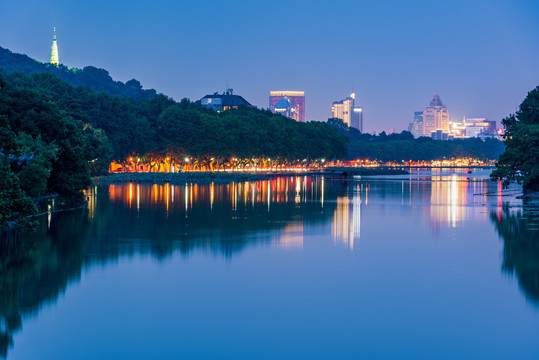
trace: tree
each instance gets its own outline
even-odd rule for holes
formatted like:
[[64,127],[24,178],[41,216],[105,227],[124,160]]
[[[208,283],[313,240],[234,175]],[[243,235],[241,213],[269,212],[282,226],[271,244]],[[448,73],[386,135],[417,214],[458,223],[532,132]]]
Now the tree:
[[19,183],[19,178],[9,168],[5,163],[6,162],[3,158],[0,164],[0,231],[12,228],[21,229],[25,229],[32,228],[35,224],[29,217],[37,212],[37,208],[33,202],[21,189]]
[[517,112],[502,120],[505,132],[504,135],[504,142],[506,146],[505,152],[501,154],[499,160],[496,165],[497,169],[492,172],[491,179],[494,181],[501,179],[504,187],[506,187],[511,183],[515,182],[522,185],[524,193],[532,191],[539,191],[539,86],[530,91],[520,106]]
[[[43,100],[46,94],[38,88],[34,90],[14,87],[11,83],[11,76],[6,79],[7,85],[0,89],[0,137],[4,154],[20,155],[30,152],[34,153],[34,161],[30,164],[30,168],[21,170],[21,176],[33,173],[22,182],[16,181],[18,187],[28,192],[24,195],[39,196],[45,193],[60,195],[62,201],[69,205],[81,204],[85,201],[82,192],[90,183],[90,178],[88,172],[88,162],[94,159],[84,157],[92,154],[84,153],[87,146],[87,140],[83,135],[83,122],[69,115],[66,110],[61,109],[56,102]],[[24,81],[32,81],[27,76]],[[35,182],[36,176],[40,180]],[[43,186],[46,180],[46,188]]]
[[52,169],[53,164],[58,158],[59,148],[54,142],[49,144],[44,143],[39,134],[35,139],[28,134],[21,132],[16,136],[16,140],[18,149],[15,153],[19,156],[32,154],[32,160],[30,164],[23,167],[18,174],[21,189],[29,196],[35,198],[46,193],[47,185]]

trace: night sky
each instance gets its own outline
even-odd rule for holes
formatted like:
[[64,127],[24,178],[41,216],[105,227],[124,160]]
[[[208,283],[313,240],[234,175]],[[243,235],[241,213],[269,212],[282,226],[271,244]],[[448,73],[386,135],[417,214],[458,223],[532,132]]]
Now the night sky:
[[0,7],[0,46],[45,62],[49,62],[53,28],[57,28],[60,61],[67,66],[80,68],[89,65],[107,69],[115,80],[126,81],[135,77],[146,88],[153,88],[177,100],[185,97],[195,100],[215,91],[223,92],[227,84],[254,105],[267,109],[269,90],[304,90],[306,94],[306,120],[326,120],[330,115],[331,104],[355,91],[364,110],[364,131],[375,132],[392,129],[403,130],[413,118],[413,112],[423,110],[437,89],[453,120],[460,120],[464,117],[487,117],[498,122],[510,113],[539,82],[539,0],[446,1],[244,1],[101,1],[28,1],[2,0]]

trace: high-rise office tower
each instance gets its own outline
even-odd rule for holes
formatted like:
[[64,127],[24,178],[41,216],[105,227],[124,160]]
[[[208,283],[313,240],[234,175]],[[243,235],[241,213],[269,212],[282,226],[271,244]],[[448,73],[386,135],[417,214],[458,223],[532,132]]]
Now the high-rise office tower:
[[423,136],[431,137],[432,133],[440,130],[445,133],[449,133],[449,113],[446,107],[442,102],[437,92],[436,92],[432,99],[429,106],[428,105],[423,113]]
[[273,113],[279,113],[300,122],[305,122],[305,96],[303,91],[270,91],[269,103],[270,109]]
[[414,119],[410,126],[409,130],[415,138],[417,138],[423,136],[423,111],[417,111],[419,112],[414,112]]
[[334,102],[331,109],[333,118],[337,118],[342,120],[344,124],[350,127],[354,127],[362,132],[363,130],[363,111],[361,107],[355,105],[355,93],[352,93],[350,96],[342,100]]

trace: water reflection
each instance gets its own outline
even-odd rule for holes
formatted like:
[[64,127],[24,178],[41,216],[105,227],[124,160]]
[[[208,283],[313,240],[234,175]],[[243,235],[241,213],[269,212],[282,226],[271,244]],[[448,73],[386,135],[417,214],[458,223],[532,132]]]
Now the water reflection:
[[475,221],[488,222],[489,212],[472,211],[471,207],[496,209],[490,216],[504,242],[504,271],[515,273],[526,296],[537,305],[538,299],[539,249],[536,230],[538,221],[529,215],[502,212],[502,196],[486,196],[497,190],[498,185],[487,182],[467,181],[465,177],[452,176],[446,177],[389,181],[376,180],[350,181],[333,181],[317,177],[300,177],[278,178],[264,181],[223,184],[211,183],[206,185],[188,184],[181,186],[169,184],[154,185],[118,184],[87,189],[88,209],[62,213],[47,213],[42,220],[37,233],[0,242],[0,353],[5,355],[12,341],[13,333],[21,329],[24,317],[35,315],[44,304],[54,304],[71,282],[78,282],[83,271],[95,264],[106,264],[123,256],[148,255],[157,260],[168,258],[177,252],[186,257],[195,250],[211,256],[222,256],[229,262],[235,254],[254,246],[273,246],[294,251],[301,250],[309,244],[308,229],[313,226],[342,252],[357,251],[362,232],[368,234],[368,222],[361,224],[372,213],[383,218],[386,210],[396,210],[405,221],[417,219],[436,234],[443,228],[454,228],[465,222]]
[[302,222],[295,222],[293,223],[287,224],[279,237],[277,244],[285,248],[296,248],[300,249],[303,248],[304,238],[304,226]]
[[468,195],[469,181],[460,179],[455,175],[449,178],[441,178],[437,181],[432,182],[432,186],[430,202],[433,206],[430,207],[430,217],[433,228],[437,231],[441,226],[452,227],[456,227],[456,225],[466,219],[466,214],[468,202]]
[[502,212],[494,211],[491,212],[490,217],[498,233],[504,244],[502,270],[507,273],[516,276],[519,286],[529,302],[539,307],[539,214],[536,209],[531,211],[526,211],[504,208]]
[[14,332],[21,330],[23,317],[36,314],[44,304],[56,302],[59,295],[65,291],[69,283],[79,281],[83,269],[97,263],[103,264],[125,255],[150,254],[157,259],[163,259],[178,251],[186,255],[197,248],[212,254],[221,254],[228,258],[247,247],[257,244],[276,244],[285,248],[295,249],[303,247],[304,225],[327,221],[335,206],[335,201],[322,207],[322,198],[333,199],[347,191],[342,183],[324,191],[322,178],[297,177],[293,178],[280,178],[269,181],[206,185],[188,184],[184,186],[125,184],[89,188],[86,192],[89,208],[73,211],[56,213],[48,212],[41,222],[36,234],[19,236],[0,240],[0,356],[6,356]]
[[22,327],[23,316],[36,314],[44,304],[56,302],[58,295],[64,291],[72,280],[79,279],[88,247],[88,236],[89,214],[86,210],[72,211],[69,215],[51,214],[52,222],[44,221],[40,224],[39,235],[29,236],[13,236],[7,239],[2,239],[0,250],[0,354],[6,356],[8,348],[12,343],[12,334]]
[[361,189],[360,184],[356,184],[354,188],[354,192],[351,197],[337,197],[337,207],[334,212],[332,224],[332,234],[334,242],[342,244],[352,250],[354,249],[354,242],[360,239],[361,220]]

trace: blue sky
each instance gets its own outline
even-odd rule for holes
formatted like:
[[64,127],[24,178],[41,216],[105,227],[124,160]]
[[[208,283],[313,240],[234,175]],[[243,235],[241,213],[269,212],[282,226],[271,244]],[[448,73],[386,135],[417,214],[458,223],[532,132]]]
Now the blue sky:
[[513,111],[530,90],[539,84],[539,2],[513,0],[471,1],[260,1],[101,1],[23,1],[3,0],[0,6],[0,46],[47,62],[49,58],[53,27],[56,25],[61,62],[70,67],[96,66],[107,69],[114,79],[125,81],[136,77],[146,88],[153,88],[178,100],[185,97],[195,100],[215,91],[223,91],[227,84],[253,104],[266,109],[270,90],[304,90],[306,94],[306,116],[308,120],[326,120],[330,115],[331,102],[345,98],[354,89],[364,110],[364,128],[369,132],[405,129],[416,111],[423,110],[437,89],[454,120],[464,117],[485,117],[499,121]]

